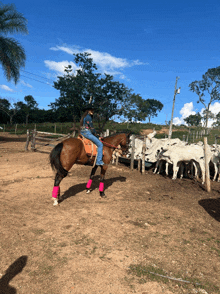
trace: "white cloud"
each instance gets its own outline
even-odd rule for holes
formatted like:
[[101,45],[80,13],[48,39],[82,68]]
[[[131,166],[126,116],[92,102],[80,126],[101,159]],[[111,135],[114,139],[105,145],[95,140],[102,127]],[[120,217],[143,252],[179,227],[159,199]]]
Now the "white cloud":
[[[192,115],[196,114],[196,111],[192,110],[194,109],[193,102],[189,102],[191,103],[186,103],[180,111],[181,117],[175,117],[173,120],[173,124],[177,124],[178,125],[182,124],[186,124],[184,120],[182,120],[190,115]],[[220,102],[216,102],[210,106],[210,111],[214,114],[216,115],[217,114],[220,112]],[[209,119],[208,123],[208,127],[211,127],[213,123],[214,121],[215,123],[215,119]],[[200,110],[200,114],[203,115],[203,110],[204,112],[205,108],[203,108]]]
[[[216,102],[212,105],[210,105],[210,111],[215,115],[217,115],[220,111],[220,102]],[[212,125],[216,120],[214,119],[209,119],[208,123],[208,127],[211,127]],[[204,110],[206,109],[204,108],[202,108],[200,112],[201,116],[202,115]]]
[[137,65],[143,65],[144,63],[140,62],[142,61],[136,60],[130,61],[124,58],[120,58],[113,56],[110,54],[105,52],[101,52],[90,49],[80,49],[80,47],[72,46],[72,47],[65,45],[63,46],[58,46],[49,48],[54,51],[62,51],[68,54],[73,55],[73,54],[87,52],[91,54],[91,57],[96,65],[101,69],[102,73],[105,73],[113,75],[119,75],[123,74],[119,71],[116,71],[119,69],[123,70],[122,69],[130,67]]
[[20,80],[20,83],[25,86],[30,88],[34,87],[33,86],[29,84],[22,80]]
[[176,116],[173,120],[173,124],[178,125],[185,123],[184,122],[181,118],[177,117]]
[[183,107],[180,111],[181,117],[179,118],[180,117],[175,117],[173,120],[173,124],[178,124],[176,125],[182,124],[186,124],[184,120],[184,118],[188,117],[189,115],[193,115],[197,113],[192,109],[194,108],[193,103],[194,102],[188,102],[190,103],[185,103]]
[[220,102],[215,102],[214,104],[210,106],[210,111],[216,115],[217,114],[220,112]]
[[44,62],[47,67],[51,70],[55,71],[58,74],[64,74],[65,67],[69,65],[71,65],[73,70],[73,72],[77,69],[77,65],[76,67],[75,63],[67,61],[68,60],[64,61],[58,62],[47,60],[44,61]]
[[13,92],[15,91],[6,85],[0,85],[0,88],[6,91]]

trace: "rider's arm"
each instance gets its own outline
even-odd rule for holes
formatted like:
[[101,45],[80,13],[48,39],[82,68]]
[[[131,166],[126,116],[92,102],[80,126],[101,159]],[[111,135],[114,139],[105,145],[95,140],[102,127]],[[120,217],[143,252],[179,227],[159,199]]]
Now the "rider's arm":
[[87,125],[90,130],[91,130],[92,134],[96,136],[96,131],[93,125],[92,119],[90,115],[87,115],[85,118],[86,125]]

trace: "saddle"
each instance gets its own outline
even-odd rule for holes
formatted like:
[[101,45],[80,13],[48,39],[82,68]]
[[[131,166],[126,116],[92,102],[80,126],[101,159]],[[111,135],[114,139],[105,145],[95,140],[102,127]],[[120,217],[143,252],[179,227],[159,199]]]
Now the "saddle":
[[93,157],[93,156],[97,156],[97,146],[90,140],[86,138],[80,134],[78,137],[78,139],[79,139],[83,142],[85,150],[88,156]]

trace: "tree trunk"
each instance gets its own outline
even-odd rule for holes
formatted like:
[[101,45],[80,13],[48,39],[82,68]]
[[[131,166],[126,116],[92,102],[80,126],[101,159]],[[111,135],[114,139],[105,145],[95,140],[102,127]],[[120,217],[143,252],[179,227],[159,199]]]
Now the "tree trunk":
[[208,124],[208,114],[206,115],[205,128],[207,128]]
[[26,117],[26,127],[28,124],[28,120],[29,114],[27,114]]

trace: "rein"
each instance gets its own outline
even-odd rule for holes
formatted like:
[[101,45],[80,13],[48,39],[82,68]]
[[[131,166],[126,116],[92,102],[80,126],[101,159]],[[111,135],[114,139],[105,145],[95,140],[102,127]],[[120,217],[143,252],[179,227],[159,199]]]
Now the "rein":
[[[103,144],[104,145],[108,147],[115,148],[116,149],[120,149],[118,147],[110,144],[101,140],[101,141]],[[120,143],[117,145],[120,145],[121,141]]]

